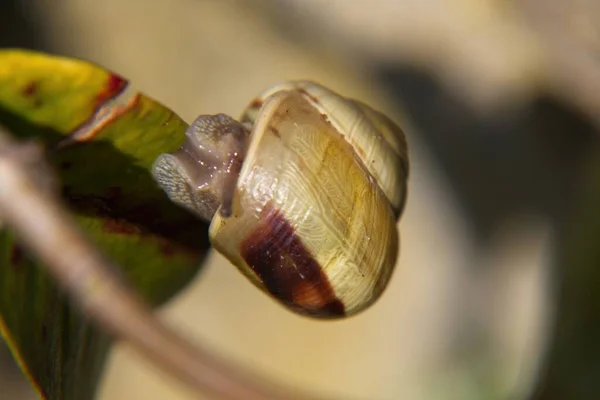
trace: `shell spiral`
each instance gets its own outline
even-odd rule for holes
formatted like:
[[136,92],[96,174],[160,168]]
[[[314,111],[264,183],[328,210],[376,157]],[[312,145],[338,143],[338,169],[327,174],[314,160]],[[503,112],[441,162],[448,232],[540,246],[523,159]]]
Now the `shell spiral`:
[[293,311],[316,318],[338,318],[350,316],[367,308],[379,298],[390,280],[398,255],[398,233],[396,224],[405,204],[408,171],[407,148],[402,130],[382,114],[355,100],[347,99],[316,84],[308,82],[292,82],[273,87],[250,104],[242,116],[241,121],[252,126],[246,158],[240,172],[235,192],[232,215],[226,218],[216,212],[210,226],[210,235],[213,246],[259,288]]

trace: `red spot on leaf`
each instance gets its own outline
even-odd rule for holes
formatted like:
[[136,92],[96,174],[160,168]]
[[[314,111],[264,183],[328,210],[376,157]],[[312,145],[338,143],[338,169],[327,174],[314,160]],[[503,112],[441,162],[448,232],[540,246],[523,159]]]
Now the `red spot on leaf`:
[[22,95],[27,98],[31,98],[33,101],[33,105],[36,109],[42,105],[42,101],[36,96],[38,92],[39,86],[37,82],[33,81],[26,85],[22,90]]
[[105,232],[114,233],[118,234],[131,235],[140,233],[140,229],[136,226],[124,220],[120,219],[105,219],[104,222],[103,228]]
[[107,101],[119,94],[127,85],[127,81],[121,77],[112,73],[109,77],[105,87],[103,91],[99,93],[96,97],[96,106],[99,106],[103,104]]

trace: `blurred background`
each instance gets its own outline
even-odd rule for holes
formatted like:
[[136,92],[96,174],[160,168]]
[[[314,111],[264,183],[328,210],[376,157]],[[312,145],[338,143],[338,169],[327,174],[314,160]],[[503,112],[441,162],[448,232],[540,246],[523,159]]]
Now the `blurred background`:
[[[595,399],[600,391],[600,351],[598,347],[600,294],[599,218],[600,160],[600,3],[590,0],[373,0],[368,2],[353,0],[103,0],[1,0],[0,5],[0,46],[36,49],[94,61],[130,79],[133,86],[167,105],[190,123],[198,114],[224,112],[236,117],[256,94],[274,83],[290,79],[313,79],[347,96],[356,97],[386,112],[406,130],[411,162],[408,205],[400,222],[401,252],[393,279],[383,298],[366,313],[346,321],[327,323],[311,321],[292,315],[253,288],[221,255],[212,252],[199,279],[159,311],[162,317],[185,334],[231,361],[291,388],[298,387],[344,399],[384,400],[407,399],[416,400]],[[114,347],[102,384],[99,400],[144,399],[186,400],[198,397],[133,353],[126,345]],[[0,399],[34,399],[5,347],[0,347]]]

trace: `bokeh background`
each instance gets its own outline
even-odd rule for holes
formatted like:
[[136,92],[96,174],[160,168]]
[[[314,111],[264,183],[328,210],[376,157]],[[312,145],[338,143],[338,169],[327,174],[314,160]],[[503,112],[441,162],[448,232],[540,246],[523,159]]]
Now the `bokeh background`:
[[[311,79],[384,110],[405,128],[409,145],[411,168],[408,205],[400,222],[401,252],[393,279],[383,298],[368,312],[346,321],[327,323],[311,321],[292,315],[253,288],[223,257],[213,251],[199,277],[184,291],[159,311],[161,317],[192,339],[210,347],[214,353],[279,383],[345,399],[383,400],[594,399],[600,392],[600,363],[597,336],[600,298],[600,261],[593,239],[585,256],[572,261],[561,251],[576,234],[575,214],[598,220],[599,208],[584,200],[595,194],[586,181],[598,156],[600,117],[600,4],[592,0],[371,0],[214,0],[1,0],[0,5],[0,46],[37,49],[94,61],[132,80],[132,85],[170,107],[190,123],[198,114],[224,112],[236,117],[256,94],[274,83],[290,79]],[[98,400],[161,399],[185,400],[198,397],[132,352],[122,343],[112,351]],[[34,399],[5,347],[0,347],[0,399]]]

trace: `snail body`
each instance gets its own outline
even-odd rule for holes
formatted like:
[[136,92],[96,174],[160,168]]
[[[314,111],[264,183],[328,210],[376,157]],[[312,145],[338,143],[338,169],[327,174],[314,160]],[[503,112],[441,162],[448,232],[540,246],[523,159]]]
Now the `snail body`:
[[408,169],[405,140],[401,130],[391,120],[362,103],[342,97],[313,82],[290,82],[273,87],[251,102],[238,122],[222,114],[198,117],[186,132],[186,141],[178,152],[160,155],[153,166],[153,177],[172,200],[210,222],[209,234],[212,245],[243,273],[252,283],[294,312],[316,318],[340,318],[353,315],[367,308],[379,298],[389,281],[398,257],[398,233],[396,224],[405,204]]

